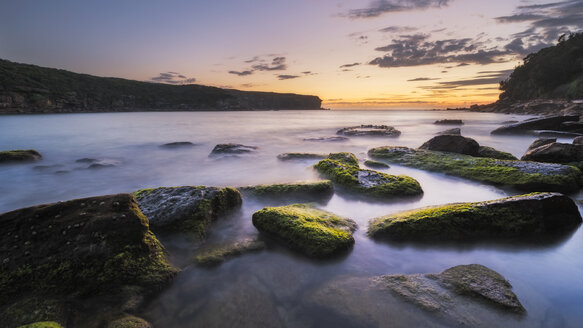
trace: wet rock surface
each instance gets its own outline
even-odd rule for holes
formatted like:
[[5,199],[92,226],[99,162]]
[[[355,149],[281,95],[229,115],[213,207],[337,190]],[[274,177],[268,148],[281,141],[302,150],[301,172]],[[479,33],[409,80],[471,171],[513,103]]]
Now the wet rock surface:
[[328,137],[320,137],[308,138],[304,138],[303,141],[314,142],[343,142],[349,140],[349,138],[341,136],[332,136]]
[[536,140],[527,148],[527,152],[530,150],[537,148],[541,146],[553,143],[554,143],[558,140],[555,138],[540,138]]
[[475,156],[478,154],[479,146],[478,142],[471,138],[464,137],[460,135],[441,135],[432,138],[421,146],[418,148],[429,150],[451,152]]
[[385,169],[391,167],[387,164],[382,162],[371,160],[366,160],[364,163],[364,165],[370,168]]
[[35,150],[29,149],[31,150],[18,150],[0,151],[0,163],[20,162],[35,161],[42,159],[42,155]]
[[170,149],[179,148],[187,148],[195,146],[196,144],[193,143],[188,141],[182,141],[180,142],[174,142],[163,144],[159,147]]
[[226,155],[231,155],[244,154],[253,153],[257,151],[259,147],[232,143],[226,144],[218,144],[214,147],[209,156]]
[[521,122],[506,125],[496,129],[491,132],[491,134],[506,134],[527,133],[531,131],[538,130],[555,130],[560,131],[562,127],[562,123],[572,121],[579,121],[579,115],[569,115],[567,116],[558,116],[534,119],[528,120]]
[[385,125],[362,125],[356,126],[343,128],[337,131],[337,134],[341,135],[350,136],[370,136],[393,137],[397,137],[402,133],[393,127]]
[[461,135],[461,129],[459,128],[453,128],[451,129],[445,130],[437,133],[437,135]]
[[255,239],[246,239],[231,243],[212,247],[208,249],[201,249],[194,258],[195,263],[200,266],[210,267],[219,265],[230,258],[243,255],[247,253],[259,251],[265,249],[265,242]]
[[333,196],[334,190],[332,182],[328,180],[322,181],[313,181],[283,184],[261,185],[241,187],[237,188],[239,190],[244,193],[257,197],[276,198],[280,198],[284,197],[288,199],[308,201],[314,201],[328,199]]
[[476,155],[474,156],[481,157],[508,160],[518,160],[516,157],[511,154],[506,152],[500,151],[491,147],[484,146],[480,146]]
[[520,160],[553,163],[570,163],[583,161],[583,145],[552,142],[534,148],[530,148]]

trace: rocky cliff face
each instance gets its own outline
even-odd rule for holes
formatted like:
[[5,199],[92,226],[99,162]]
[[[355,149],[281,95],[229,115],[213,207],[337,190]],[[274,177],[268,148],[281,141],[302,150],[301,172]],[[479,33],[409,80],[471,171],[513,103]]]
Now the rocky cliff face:
[[40,113],[87,112],[148,111],[251,110],[321,109],[321,98],[314,96],[260,92],[249,92],[196,85],[170,85],[127,80],[123,79],[99,77],[60,70],[10,62],[5,60],[0,60],[0,113]]

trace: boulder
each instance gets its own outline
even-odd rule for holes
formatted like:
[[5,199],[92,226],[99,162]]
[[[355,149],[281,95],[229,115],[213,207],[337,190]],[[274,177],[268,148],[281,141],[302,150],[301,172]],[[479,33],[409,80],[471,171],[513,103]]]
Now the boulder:
[[[11,327],[38,321],[62,321],[61,313],[68,313],[70,322],[76,322],[73,314],[99,308],[98,313],[84,313],[83,316],[99,317],[102,307],[95,305],[104,302],[118,311],[126,299],[124,290],[131,287],[135,296],[141,299],[159,291],[170,283],[177,270],[170,266],[166,261],[163,247],[149,229],[148,220],[140,211],[134,197],[128,193],[88,198],[31,207],[0,214],[0,223],[4,236],[0,241],[0,317],[3,326]],[[28,308],[26,317],[6,305],[17,305],[16,310]],[[44,300],[49,297],[67,301],[48,302]],[[82,304],[93,304],[86,308]],[[64,310],[54,310],[62,306]]]
[[442,120],[438,120],[434,122],[434,124],[445,125],[462,125],[463,123],[463,121],[459,119],[444,119]]
[[328,178],[337,184],[351,191],[378,198],[392,198],[402,196],[415,196],[420,195],[424,192],[416,180],[408,176],[403,175],[397,176],[371,170],[359,169],[358,161],[354,155],[350,153],[335,153],[329,155],[329,157],[317,163],[314,167],[324,176]]
[[225,155],[241,154],[245,154],[252,153],[257,151],[258,147],[254,146],[248,146],[240,144],[229,143],[227,144],[218,144],[214,147],[209,156]]
[[280,207],[267,207],[254,213],[252,217],[253,225],[262,233],[280,240],[292,248],[308,256],[318,258],[328,257],[349,250],[355,242],[352,233],[357,227],[355,222],[349,219],[340,217],[332,213],[317,209],[310,204],[294,204]]
[[262,241],[254,239],[247,239],[228,244],[219,246],[215,246],[209,249],[204,249],[198,252],[194,259],[195,263],[200,266],[207,266],[207,267],[219,265],[230,258],[242,255],[250,252],[254,252],[262,250],[265,248],[265,243]]
[[537,148],[541,146],[553,143],[555,143],[557,139],[555,138],[540,138],[538,139],[537,139],[528,147],[527,152],[530,150]]
[[12,150],[8,151],[0,151],[0,163],[17,162],[21,162],[41,160],[42,156],[40,153],[35,150]]
[[261,185],[241,187],[237,188],[239,191],[258,197],[278,198],[283,197],[290,198],[296,200],[312,201],[322,199],[328,199],[334,194],[334,189],[331,181],[327,180],[322,181],[304,182],[283,184]]
[[139,190],[133,193],[137,200],[142,213],[147,216],[153,229],[182,231],[199,238],[205,238],[209,224],[220,216],[239,207],[242,202],[240,192],[233,188],[223,188],[200,186],[182,186],[180,187],[163,187]]
[[578,136],[580,137],[575,137],[572,143],[578,145],[583,145],[583,136]]
[[393,127],[385,125],[362,125],[356,126],[343,128],[337,131],[337,134],[341,135],[350,136],[370,136],[393,137],[397,137],[402,133]]
[[391,167],[387,164],[382,162],[371,160],[366,160],[364,163],[364,165],[370,168],[374,168],[381,169],[387,168]]
[[553,163],[570,163],[583,161],[583,145],[575,144],[559,143],[555,142],[553,143],[545,144],[536,148],[528,150],[520,160]]
[[534,193],[525,195],[515,196],[490,201],[470,203],[459,203],[423,208],[389,215],[371,220],[368,233],[371,237],[401,241],[456,240],[473,241],[487,239],[498,239],[515,240],[519,238],[529,239],[537,242],[541,239],[532,237],[543,237],[555,233],[559,233],[571,230],[579,225],[582,220],[576,205],[570,198],[558,193]]
[[478,154],[479,146],[478,142],[473,139],[461,136],[462,135],[440,135],[432,138],[421,146],[420,149],[423,149],[437,151],[451,152],[475,156]]
[[385,146],[370,149],[367,153],[369,157],[383,161],[436,172],[440,172],[473,180],[500,185],[504,185],[527,191],[548,191],[571,192],[577,191],[580,187],[581,171],[575,168],[566,165],[523,161],[505,160],[475,157],[466,155],[400,147]]
[[322,137],[308,138],[304,138],[303,141],[314,142],[341,142],[349,140],[349,138],[341,136],[332,136],[328,137]]
[[491,134],[507,134],[524,133],[535,130],[560,130],[562,122],[574,121],[578,121],[580,116],[574,115],[571,116],[558,116],[527,120],[522,122],[511,124],[505,125],[496,129],[491,132]]
[[191,147],[195,146],[195,144],[191,142],[185,141],[181,141],[183,142],[173,142],[164,144],[159,147],[168,148],[184,148]]
[[518,160],[516,157],[509,153],[497,150],[491,147],[484,146],[480,146],[476,155],[474,156],[479,157],[492,158],[497,159],[514,160]]
[[543,137],[551,137],[568,138],[572,137],[583,136],[583,134],[579,133],[571,132],[560,131],[548,130],[536,130],[538,131],[533,131],[533,135]]
[[324,154],[306,153],[282,153],[284,154],[279,154],[277,157],[278,159],[283,161],[296,160],[319,160],[327,157],[328,156]]
[[461,135],[461,129],[459,128],[453,128],[451,129],[445,130],[437,133],[437,135]]

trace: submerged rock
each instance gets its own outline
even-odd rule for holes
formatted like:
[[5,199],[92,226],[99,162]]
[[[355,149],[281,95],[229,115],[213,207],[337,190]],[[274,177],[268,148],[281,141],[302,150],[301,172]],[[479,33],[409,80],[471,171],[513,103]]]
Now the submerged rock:
[[527,120],[522,122],[511,124],[505,125],[496,129],[491,132],[491,134],[504,134],[525,133],[536,130],[560,130],[562,122],[574,121],[578,121],[580,116],[574,115],[572,116],[558,116],[535,119]]
[[371,170],[360,169],[358,165],[358,161],[354,155],[350,153],[336,153],[328,155],[329,157],[317,163],[314,167],[323,175],[330,179],[334,182],[352,191],[379,198],[387,198],[401,196],[414,196],[422,194],[423,190],[416,180],[408,176],[403,175],[397,176]]
[[308,153],[282,153],[284,154],[279,154],[277,157],[278,159],[283,161],[296,160],[317,160],[322,159],[327,157],[328,156],[324,154]]
[[459,119],[444,119],[442,120],[438,120],[434,122],[434,124],[449,125],[462,125],[463,123],[463,121]]
[[479,146],[478,142],[473,139],[461,136],[462,135],[440,135],[432,138],[426,142],[419,148],[422,149],[438,151],[451,152],[475,156],[478,154]]
[[246,240],[238,241],[230,244],[214,247],[208,250],[205,250],[194,257],[194,261],[200,266],[215,266],[220,264],[229,258],[242,255],[250,252],[254,252],[262,250],[265,248],[265,242],[254,239],[248,239]]
[[370,168],[388,168],[391,167],[387,164],[382,162],[371,160],[366,160],[364,163],[364,165]]
[[572,143],[578,145],[583,145],[583,136],[578,136],[580,137],[575,137]]
[[316,142],[341,142],[349,140],[349,138],[341,136],[332,136],[328,137],[320,137],[308,138],[304,138],[303,141]]
[[509,153],[497,150],[491,147],[484,146],[480,146],[476,155],[474,156],[479,157],[481,157],[497,159],[512,160],[518,160],[516,157]]
[[528,150],[520,160],[553,163],[570,163],[583,161],[583,145],[561,143],[553,142],[534,148]]
[[21,162],[41,160],[42,156],[38,151],[30,149],[32,150],[20,150],[0,151],[0,163],[17,162]]
[[168,148],[178,148],[187,147],[191,147],[195,146],[195,144],[191,142],[185,141],[181,141],[183,142],[173,142],[164,144],[159,147]]
[[[133,293],[141,299],[159,291],[169,284],[177,270],[167,263],[162,246],[149,229],[147,218],[140,212],[134,197],[128,194],[119,194],[74,200],[20,209],[0,215],[0,222],[5,238],[0,239],[0,318],[2,325],[9,327],[37,321],[61,321],[60,313],[73,314],[101,307],[95,305],[105,301],[108,306],[119,309],[124,301],[124,290],[132,285]],[[34,304],[34,311],[28,311],[27,322],[22,322],[16,311],[9,309],[5,305],[18,304],[21,309],[27,303]],[[44,299],[48,295],[61,299],[66,299],[67,303],[35,301],[30,303],[30,296]],[[97,318],[101,313],[86,314]],[[65,310],[53,310],[59,306],[64,306]],[[75,323],[75,318],[69,317],[70,322]],[[91,307],[83,308],[86,301]]]
[[139,190],[133,193],[137,200],[141,211],[149,218],[151,226],[155,229],[162,229],[186,232],[200,238],[204,238],[210,222],[240,206],[242,202],[240,192],[233,188],[223,188],[200,186],[182,186],[178,187],[163,187]]
[[352,136],[374,136],[393,137],[397,137],[402,133],[393,127],[385,125],[362,125],[356,126],[343,128],[337,131],[337,134],[341,135]]
[[225,154],[246,154],[256,152],[259,148],[255,146],[248,146],[240,144],[229,143],[227,144],[218,144],[214,147],[209,156],[213,156]]
[[571,192],[577,191],[580,187],[581,171],[575,168],[566,165],[520,161],[473,157],[474,156],[401,147],[386,146],[371,149],[367,152],[370,157],[393,163],[426,170],[444,173],[465,178],[494,184],[511,186],[522,190],[533,191],[548,191]]
[[242,187],[237,188],[241,191],[259,197],[268,197],[277,198],[283,196],[297,200],[300,199],[308,201],[320,199],[328,199],[334,194],[334,189],[331,181],[327,180],[322,181],[304,182],[283,184],[261,185]]
[[461,135],[461,129],[459,128],[453,128],[451,129],[445,130],[437,133],[437,135]]
[[319,258],[328,257],[350,249],[354,243],[352,233],[357,227],[356,223],[352,220],[340,217],[328,212],[314,208],[311,204],[294,204],[280,207],[267,207],[254,213],[252,217],[253,225],[262,233],[277,238],[292,248],[308,256]]
[[374,238],[384,238],[392,240],[407,240],[416,241],[439,240],[460,240],[473,241],[481,239],[503,239],[530,238],[568,231],[579,225],[582,220],[576,205],[570,198],[558,193],[535,193],[504,198],[490,201],[470,203],[458,203],[424,208],[397,213],[371,220],[367,234]]

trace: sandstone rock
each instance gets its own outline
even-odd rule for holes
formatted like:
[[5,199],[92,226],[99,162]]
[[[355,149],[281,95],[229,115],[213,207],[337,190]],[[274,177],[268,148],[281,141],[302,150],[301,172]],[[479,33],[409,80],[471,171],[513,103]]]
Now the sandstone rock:
[[583,145],[560,143],[555,142],[553,143],[545,144],[536,148],[528,150],[521,160],[528,161],[555,163],[566,163],[579,162],[583,161]]
[[529,131],[538,130],[560,130],[561,125],[563,122],[574,121],[578,121],[580,116],[553,116],[555,117],[550,117],[528,120],[522,122],[506,125],[496,129],[491,132],[491,134],[501,134],[524,133]]
[[393,127],[385,125],[362,125],[356,126],[343,128],[337,131],[337,134],[341,135],[350,136],[372,136],[393,137],[397,137],[402,133]]
[[440,135],[432,138],[421,146],[420,149],[423,149],[437,151],[451,152],[475,156],[478,152],[480,145],[473,139],[469,138],[458,135]]
[[14,162],[18,162],[33,161],[39,160],[43,157],[40,153],[35,150],[12,150],[8,151],[0,151],[0,163]]

